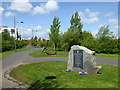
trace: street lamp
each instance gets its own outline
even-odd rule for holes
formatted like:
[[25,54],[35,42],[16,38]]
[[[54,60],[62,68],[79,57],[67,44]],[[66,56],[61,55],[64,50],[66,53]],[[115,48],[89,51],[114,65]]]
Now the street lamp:
[[[32,46],[34,46],[33,42],[34,44],[34,42],[33,38],[34,40],[33,36],[34,38],[33,31],[34,31],[33,26],[31,30],[32,32],[32,39],[31,37],[32,41]],[[37,30],[36,31],[37,33]]]
[[18,32],[16,28],[16,23],[24,23],[22,22],[16,22],[16,18],[14,16],[14,30],[16,30],[16,32],[13,34],[15,34],[14,41],[14,49],[16,52],[16,36],[17,32]]

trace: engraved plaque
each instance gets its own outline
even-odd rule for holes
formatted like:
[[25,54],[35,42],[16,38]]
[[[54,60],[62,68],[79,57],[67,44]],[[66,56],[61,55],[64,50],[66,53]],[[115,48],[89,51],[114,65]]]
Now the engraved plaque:
[[74,67],[81,68],[83,69],[83,50],[73,50],[74,63]]

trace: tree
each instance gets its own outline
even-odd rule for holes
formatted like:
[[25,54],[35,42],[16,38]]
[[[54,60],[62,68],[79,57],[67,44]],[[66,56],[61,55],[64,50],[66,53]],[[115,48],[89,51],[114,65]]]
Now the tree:
[[2,31],[2,41],[5,40],[10,40],[10,34],[6,28],[3,33]]
[[59,41],[60,34],[59,36],[59,32],[60,24],[59,18],[55,18],[57,17],[54,18],[52,23],[53,23],[50,28],[50,34],[49,32],[50,42],[51,40],[54,44],[54,51],[57,46]]
[[98,53],[114,53],[119,51],[116,49],[118,49],[117,44],[117,39],[116,41],[114,34],[113,36],[113,32],[110,32],[109,28],[108,27],[110,26],[106,25],[108,26],[102,26],[96,35],[98,42],[97,49],[99,50],[96,50],[100,52]]
[[87,31],[83,31],[82,34],[82,41],[81,45],[86,47],[92,50],[95,50],[95,39],[92,34],[91,32]]
[[97,39],[99,39],[100,43],[101,42],[105,41],[109,39],[114,39],[115,37],[113,34],[113,32],[110,32],[109,27],[109,25],[105,26],[102,26],[96,35]]
[[[2,37],[2,52],[5,51],[13,50],[14,48],[14,42],[15,38],[12,36],[10,36],[10,34],[7,29],[5,31],[4,29],[4,33],[3,31],[1,35],[0,33],[0,37]],[[26,46],[27,43],[24,41],[16,40],[16,48],[23,48],[21,47]],[[1,52],[1,48],[0,50]]]
[[82,28],[83,26],[80,21],[81,21],[80,17],[78,13],[79,12],[75,12],[72,16],[71,20],[70,21],[71,26],[70,27],[67,32],[65,32],[63,36],[64,40],[64,47],[67,48],[65,49],[69,51],[71,46],[74,45],[81,45],[82,35]]

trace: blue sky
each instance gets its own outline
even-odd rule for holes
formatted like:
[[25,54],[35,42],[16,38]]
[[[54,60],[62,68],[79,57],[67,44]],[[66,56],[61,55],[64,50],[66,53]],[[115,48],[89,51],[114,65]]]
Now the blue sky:
[[[50,0],[46,2],[28,2],[28,0],[24,0],[24,2],[17,2],[18,0],[13,1],[15,2],[4,2],[3,1],[1,10],[3,11],[2,14],[2,25],[4,26],[13,27],[13,19],[15,15],[17,21],[19,22],[21,21],[25,22],[23,24],[17,23],[16,27],[17,26],[20,30],[21,35],[22,33],[22,38],[27,39],[31,37],[31,28],[34,28],[34,34],[35,35],[42,38],[48,38],[47,32],[48,34],[50,27],[50,26],[52,23],[52,21],[55,16],[59,18],[61,22],[61,24],[60,31],[65,33],[70,26],[70,20],[73,13],[77,11],[79,14],[81,18],[81,21],[83,25],[82,31],[83,30],[90,31],[95,37],[95,35],[98,31],[100,27],[101,26],[105,25],[109,25],[110,32],[111,31],[115,33],[113,34],[117,34],[118,32],[118,3],[116,2],[57,2],[53,0]],[[37,29],[37,32],[35,32],[36,31]]]

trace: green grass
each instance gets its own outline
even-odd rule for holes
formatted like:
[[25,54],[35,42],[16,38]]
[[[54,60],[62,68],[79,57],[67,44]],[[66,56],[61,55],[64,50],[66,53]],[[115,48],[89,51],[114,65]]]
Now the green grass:
[[[9,76],[11,76],[16,79],[23,82],[24,83],[29,85],[33,85],[34,87],[45,88],[118,88],[118,66],[116,66],[100,64],[98,65],[101,65],[103,69],[101,71],[102,75],[93,75],[95,74],[89,75],[79,75],[78,72],[66,72],[67,61],[48,61],[48,62],[44,62],[29,64],[18,66],[17,68],[13,69]],[[57,78],[54,79],[47,79],[45,78],[49,76],[53,76]]]
[[2,60],[2,53],[0,53],[0,60]]
[[114,54],[98,54],[97,52],[96,56],[97,58],[101,58],[112,59],[118,59],[118,56],[120,55]]
[[0,60],[2,60],[2,58],[3,58],[7,55],[14,53],[26,50],[31,49],[34,47],[25,48],[24,46],[24,48],[16,49],[16,52],[14,50],[6,51],[2,53],[0,53]]
[[[68,56],[68,52],[66,51],[55,51],[58,53],[55,55],[48,55],[44,53],[42,53],[42,50],[39,50],[35,51],[31,53],[29,53],[29,55],[36,58],[45,57],[67,57]],[[53,51],[52,50],[52,52],[53,52]]]
[[[56,51],[57,53],[57,55],[48,55],[44,53],[42,53],[42,50],[39,50],[35,51],[29,54],[31,56],[36,58],[47,57],[68,57],[68,52],[66,51]],[[96,56],[97,58],[101,58],[114,59],[118,59],[118,55],[116,54],[98,54],[97,52]]]

